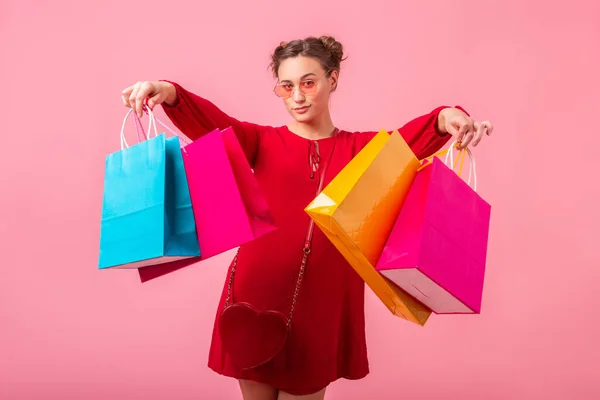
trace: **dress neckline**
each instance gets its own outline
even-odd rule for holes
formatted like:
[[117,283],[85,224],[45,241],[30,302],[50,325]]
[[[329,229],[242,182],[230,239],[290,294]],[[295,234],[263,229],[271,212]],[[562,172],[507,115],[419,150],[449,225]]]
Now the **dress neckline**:
[[320,142],[329,141],[340,135],[343,131],[341,129],[337,128],[334,130],[334,134],[328,137],[321,138],[317,139],[311,139],[300,136],[291,131],[287,125],[283,125],[282,128],[284,130],[289,134],[296,138],[297,138],[305,142]]

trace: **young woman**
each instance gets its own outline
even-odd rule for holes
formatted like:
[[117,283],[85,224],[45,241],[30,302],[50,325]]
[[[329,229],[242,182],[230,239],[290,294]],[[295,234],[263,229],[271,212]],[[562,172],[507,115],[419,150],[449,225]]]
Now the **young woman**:
[[[327,385],[340,378],[361,379],[369,373],[365,335],[364,300],[364,283],[320,230],[315,229],[304,209],[316,195],[378,132],[352,132],[338,129],[333,123],[329,108],[330,95],[337,88],[343,52],[342,45],[332,37],[308,38],[280,44],[273,53],[271,67],[277,82],[274,89],[293,119],[287,126],[263,126],[234,119],[210,102],[169,81],[139,82],[122,91],[122,99],[125,106],[134,108],[141,117],[145,105],[152,108],[160,104],[175,126],[192,141],[215,129],[233,128],[255,173],[272,211],[278,230],[242,247],[230,267],[215,321],[208,365],[217,373],[238,379],[245,400],[323,399]],[[443,147],[453,135],[461,147],[476,146],[484,135],[493,132],[490,122],[476,122],[460,107],[440,107],[405,124],[398,130],[419,158],[429,156]],[[241,365],[239,355],[230,346],[236,339],[246,345],[249,352],[264,352],[256,365]],[[249,306],[274,318],[253,317],[252,312],[237,314],[240,318],[232,318],[229,307],[233,304]],[[266,348],[279,340],[283,345]],[[262,341],[254,336],[259,329]],[[289,328],[283,337],[282,326]]]

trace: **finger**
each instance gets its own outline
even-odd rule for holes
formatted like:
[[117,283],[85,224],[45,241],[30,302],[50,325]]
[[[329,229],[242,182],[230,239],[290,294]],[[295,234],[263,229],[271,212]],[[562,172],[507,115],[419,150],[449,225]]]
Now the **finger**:
[[129,97],[131,94],[133,90],[134,86],[133,85],[128,87],[122,91],[122,101],[125,107],[130,107],[130,104]]
[[143,117],[144,103],[146,99],[152,90],[152,86],[151,83],[146,81],[146,82],[142,83],[141,87],[136,96],[136,111],[139,117],[141,118]]
[[138,93],[139,89],[140,91],[141,82],[137,82],[133,87],[133,89],[129,97],[129,99],[130,107],[135,109],[136,103],[136,97]]
[[477,146],[483,137],[484,133],[486,129],[485,125],[483,123],[475,122],[474,125],[474,130],[475,132],[473,137],[472,146],[475,147]]
[[490,136],[493,130],[493,124],[489,121],[485,121],[481,124],[484,125],[485,129],[485,133],[489,136]]
[[165,94],[162,93],[158,93],[153,96],[149,98],[147,102],[147,106],[152,110],[153,110],[155,106],[160,104],[163,102],[165,98]]
[[473,130],[469,130],[465,135],[463,141],[461,142],[460,149],[464,149],[468,147],[471,143],[474,137],[474,132]]
[[466,120],[465,123],[465,130],[463,138],[461,142],[460,148],[462,149],[467,148],[472,141],[473,140],[475,131],[474,130],[473,121],[471,120]]
[[458,137],[459,133],[459,131],[457,127],[453,124],[449,123],[446,126],[447,133],[448,133],[454,137]]
[[459,145],[458,148],[463,148],[463,145],[470,127],[469,123],[463,119],[461,119],[460,124],[458,130],[457,137],[456,139]]

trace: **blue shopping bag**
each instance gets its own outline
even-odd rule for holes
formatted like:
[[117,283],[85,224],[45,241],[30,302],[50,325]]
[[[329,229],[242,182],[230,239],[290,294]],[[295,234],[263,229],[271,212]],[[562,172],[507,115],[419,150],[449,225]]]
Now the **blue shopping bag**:
[[[137,268],[166,263],[186,258],[199,257],[200,252],[186,174],[178,137],[167,138],[164,132],[158,136],[154,122],[154,136],[129,147],[124,137],[123,128],[121,134],[122,149],[107,156],[106,160],[100,236],[99,269],[114,268]],[[150,119],[150,126],[152,126],[153,118],[152,112],[148,110]]]

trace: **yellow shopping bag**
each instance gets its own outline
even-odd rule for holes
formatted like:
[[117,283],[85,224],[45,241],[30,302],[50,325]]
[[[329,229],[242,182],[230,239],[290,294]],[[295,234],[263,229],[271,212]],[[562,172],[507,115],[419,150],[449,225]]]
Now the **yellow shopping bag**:
[[308,214],[366,283],[393,314],[397,316],[421,325],[425,324],[431,313],[428,308],[382,276],[374,269],[412,183],[421,164],[401,135],[395,130],[391,135],[383,129],[366,145],[305,209]]

